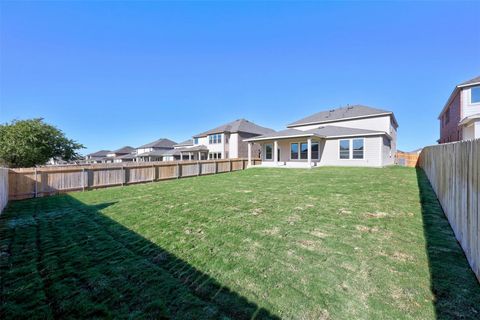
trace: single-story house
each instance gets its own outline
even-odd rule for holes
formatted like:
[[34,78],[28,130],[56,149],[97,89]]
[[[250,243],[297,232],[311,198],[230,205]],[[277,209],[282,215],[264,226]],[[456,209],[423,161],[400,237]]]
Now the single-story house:
[[[394,164],[395,160],[398,124],[393,112],[361,105],[349,105],[344,107],[316,113],[289,124],[285,130],[245,139],[250,150],[255,142],[261,146],[262,166],[275,167],[301,167],[310,168],[314,166],[365,166],[380,167]],[[251,166],[251,152],[248,152],[249,163]]]

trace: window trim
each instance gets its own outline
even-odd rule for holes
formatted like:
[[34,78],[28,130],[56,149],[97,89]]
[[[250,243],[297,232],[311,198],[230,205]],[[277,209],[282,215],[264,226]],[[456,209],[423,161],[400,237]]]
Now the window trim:
[[[299,160],[299,143],[297,142],[291,142],[290,145],[290,153],[289,151],[290,158],[288,159],[293,160]],[[292,158],[292,145],[295,144],[297,145],[297,158]]]
[[[338,146],[337,144],[338,150],[338,160],[343,160],[341,161],[347,160],[352,161],[364,161],[365,159],[365,153],[366,147],[365,149],[366,144],[365,141],[366,141],[365,137],[355,137],[357,138],[342,139],[338,139]],[[363,157],[361,158],[353,158],[353,140],[363,140]],[[342,141],[349,141],[349,158],[341,158],[340,155],[340,142]]]
[[[274,149],[274,147],[272,143],[268,143],[264,145],[264,146],[265,153],[264,160],[269,161],[273,161],[274,153],[273,147]],[[267,146],[271,146],[271,158],[267,158]]]
[[478,88],[479,91],[480,89],[480,85],[474,85],[476,86],[472,86],[469,91],[470,91],[470,104],[472,105],[476,105],[480,104],[480,100],[477,102],[473,102],[472,99],[472,89],[474,88]]

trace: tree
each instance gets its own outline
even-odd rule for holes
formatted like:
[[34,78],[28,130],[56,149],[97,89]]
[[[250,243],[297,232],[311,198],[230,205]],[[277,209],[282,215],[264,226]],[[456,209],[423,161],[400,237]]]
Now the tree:
[[10,167],[28,167],[45,164],[51,158],[61,158],[66,161],[78,159],[80,156],[76,151],[85,147],[83,145],[67,138],[62,131],[51,125],[44,122],[42,118],[37,119],[21,120],[15,120],[10,123],[0,124],[0,162]]

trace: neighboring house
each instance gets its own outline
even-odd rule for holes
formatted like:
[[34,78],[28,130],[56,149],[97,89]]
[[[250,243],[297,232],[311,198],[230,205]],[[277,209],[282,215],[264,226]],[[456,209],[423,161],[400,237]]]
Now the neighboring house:
[[107,158],[107,154],[111,153],[111,151],[109,150],[102,150],[86,155],[85,159],[86,163],[101,163],[105,162]]
[[480,138],[480,76],[462,83],[456,86],[447,101],[438,118],[440,122],[440,136],[439,143],[444,143],[463,140],[467,140]]
[[251,153],[248,153],[247,144],[244,140],[250,138],[275,132],[274,130],[260,126],[254,123],[244,119],[239,119],[193,136],[193,146],[182,149],[182,154],[188,153],[193,156],[192,160],[205,159],[229,159],[247,157],[247,155],[258,157],[260,154],[260,145],[255,144],[251,149]]
[[315,166],[371,166],[378,167],[395,164],[397,129],[398,125],[393,112],[360,105],[353,105],[317,113],[289,124],[285,130],[247,139],[249,148],[253,148],[253,143],[260,143],[262,150],[262,166],[310,167]]
[[134,148],[130,146],[125,146],[121,148],[111,152],[107,154],[107,162],[111,162],[116,163],[133,161],[135,157],[135,152],[136,154],[135,148]]
[[162,138],[147,144],[141,146],[136,149],[137,161],[162,161],[163,157],[172,151],[177,143],[171,140],[164,138]]

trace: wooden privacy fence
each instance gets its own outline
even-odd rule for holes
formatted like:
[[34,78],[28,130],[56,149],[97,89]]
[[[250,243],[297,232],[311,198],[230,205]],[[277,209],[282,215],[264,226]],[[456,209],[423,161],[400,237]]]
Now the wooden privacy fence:
[[9,169],[5,168],[0,168],[0,214],[6,206],[8,202],[9,185],[8,181],[9,175]]
[[425,172],[440,202],[458,241],[461,245],[473,270],[480,282],[480,225],[479,202],[480,156],[480,140],[475,140],[445,144],[424,148],[420,155],[419,165]]
[[396,160],[398,165],[410,167],[414,167],[417,165],[418,157],[419,159],[419,154],[415,152],[402,152],[400,151],[396,153]]
[[[172,179],[242,170],[247,168],[248,159],[230,159],[228,160],[184,161],[170,162],[157,162],[114,164],[105,164],[82,166],[32,168],[10,169],[8,174],[9,178],[9,199],[15,200],[46,196],[63,192],[76,191],[115,186]],[[252,165],[259,164],[260,160],[252,158]]]

